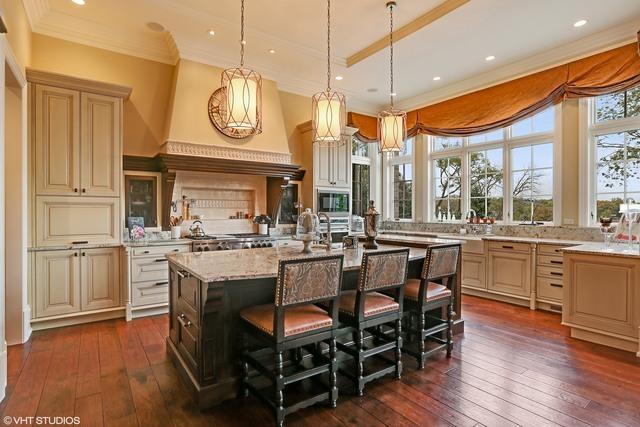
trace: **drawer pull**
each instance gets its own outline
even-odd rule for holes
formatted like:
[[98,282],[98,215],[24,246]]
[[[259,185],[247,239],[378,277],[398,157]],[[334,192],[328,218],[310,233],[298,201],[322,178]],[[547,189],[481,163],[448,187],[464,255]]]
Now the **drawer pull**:
[[85,240],[83,241],[72,241],[72,244],[76,245],[77,244],[88,244],[89,242]]
[[192,323],[189,319],[188,321],[186,317],[184,314],[180,314],[178,317],[179,322],[186,328],[190,327],[192,324]]
[[514,247],[512,246],[503,245],[502,248],[505,249],[514,249]]
[[179,249],[173,249],[173,252],[178,252],[181,250]]
[[549,284],[550,286],[558,288],[563,288],[563,285],[562,284],[550,283]]
[[146,250],[142,253],[144,254],[148,254],[151,252],[148,250]]
[[550,263],[553,264],[557,264],[562,265],[563,263],[563,261],[551,260],[550,259]]
[[155,259],[154,262],[164,262],[168,260],[163,258],[161,259]]
[[176,274],[180,277],[184,279],[189,278],[190,276],[189,272],[176,270]]
[[161,282],[157,282],[153,285],[155,286],[159,286],[168,285],[169,282],[167,281],[163,281]]
[[550,272],[551,275],[558,276],[563,276],[563,273],[555,272]]

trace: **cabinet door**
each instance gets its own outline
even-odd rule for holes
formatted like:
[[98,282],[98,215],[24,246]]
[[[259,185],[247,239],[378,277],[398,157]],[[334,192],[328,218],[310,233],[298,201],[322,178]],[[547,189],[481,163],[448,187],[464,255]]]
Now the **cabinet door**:
[[332,147],[323,147],[316,144],[314,146],[314,174],[316,186],[326,186],[324,187],[332,186],[333,181],[334,151]]
[[77,250],[64,250],[62,251],[44,251],[35,253],[35,317],[38,318],[68,314],[80,311],[80,264]]
[[81,250],[81,284],[82,304],[81,306],[83,311],[116,307],[120,305],[120,285],[119,248],[102,248],[100,249],[89,249]]
[[115,197],[120,194],[121,148],[121,99],[117,98],[86,93],[82,93],[81,104],[82,117],[81,152],[82,157],[81,166],[81,191],[82,195]]
[[484,256],[470,255],[463,253],[462,262],[462,285],[466,287],[471,287],[475,288],[486,289],[486,262]]
[[351,184],[351,153],[352,147],[350,142],[350,138],[343,137],[343,145],[339,147],[334,147],[334,173],[333,180],[334,186],[344,188],[350,188]]
[[489,255],[489,274],[488,289],[509,294],[530,297],[531,275],[531,255],[509,252],[492,251]]
[[38,195],[79,195],[80,179],[80,144],[79,140],[80,126],[80,93],[76,91],[35,84],[34,128],[35,148],[35,190]]

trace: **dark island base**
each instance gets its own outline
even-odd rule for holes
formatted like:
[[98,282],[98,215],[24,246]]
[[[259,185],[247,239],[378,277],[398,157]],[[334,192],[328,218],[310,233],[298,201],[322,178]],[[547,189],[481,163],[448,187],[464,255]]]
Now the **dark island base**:
[[[243,308],[273,302],[275,289],[275,278],[205,283],[192,276],[182,276],[170,262],[170,332],[167,341],[167,352],[187,387],[189,392],[200,409],[205,409],[238,396],[240,373],[240,346],[238,329],[239,313]],[[343,278],[343,290],[354,289],[357,283],[358,271],[345,271]],[[409,266],[409,277],[419,277],[424,260],[413,260]],[[456,313],[455,333],[461,333],[464,329],[464,323],[457,308]],[[453,288],[457,300],[461,294],[459,285]]]

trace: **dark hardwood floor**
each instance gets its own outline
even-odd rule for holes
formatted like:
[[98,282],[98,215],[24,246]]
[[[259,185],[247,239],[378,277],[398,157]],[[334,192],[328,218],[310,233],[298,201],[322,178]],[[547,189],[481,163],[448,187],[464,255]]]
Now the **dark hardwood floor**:
[[[571,339],[566,328],[562,327],[558,315],[465,296],[463,310],[466,326],[465,334],[457,337],[452,359],[446,359],[443,354],[430,358],[425,371],[416,371],[414,362],[407,357],[402,380],[385,379],[368,385],[363,398],[342,394],[335,410],[324,407],[309,408],[287,417],[285,424],[292,426],[411,426],[415,425],[496,426],[536,426],[554,425],[577,426],[640,425],[640,360],[632,354]],[[271,425],[273,421],[270,410],[253,398],[235,400],[201,414],[189,399],[176,371],[167,359],[164,340],[168,332],[168,320],[166,315],[127,322],[123,320],[108,321],[35,333],[28,344],[9,347],[9,382],[7,398],[0,404],[0,416],[80,416],[82,427],[91,425],[126,426],[240,426]]]

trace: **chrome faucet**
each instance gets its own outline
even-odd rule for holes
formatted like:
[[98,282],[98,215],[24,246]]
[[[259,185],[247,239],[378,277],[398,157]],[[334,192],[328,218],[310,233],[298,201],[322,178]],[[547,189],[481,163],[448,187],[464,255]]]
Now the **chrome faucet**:
[[329,251],[332,249],[331,225],[330,217],[324,212],[319,212],[318,214],[318,218],[319,220],[322,216],[326,218],[327,226],[326,236],[321,240],[321,243],[326,245],[326,250]]

